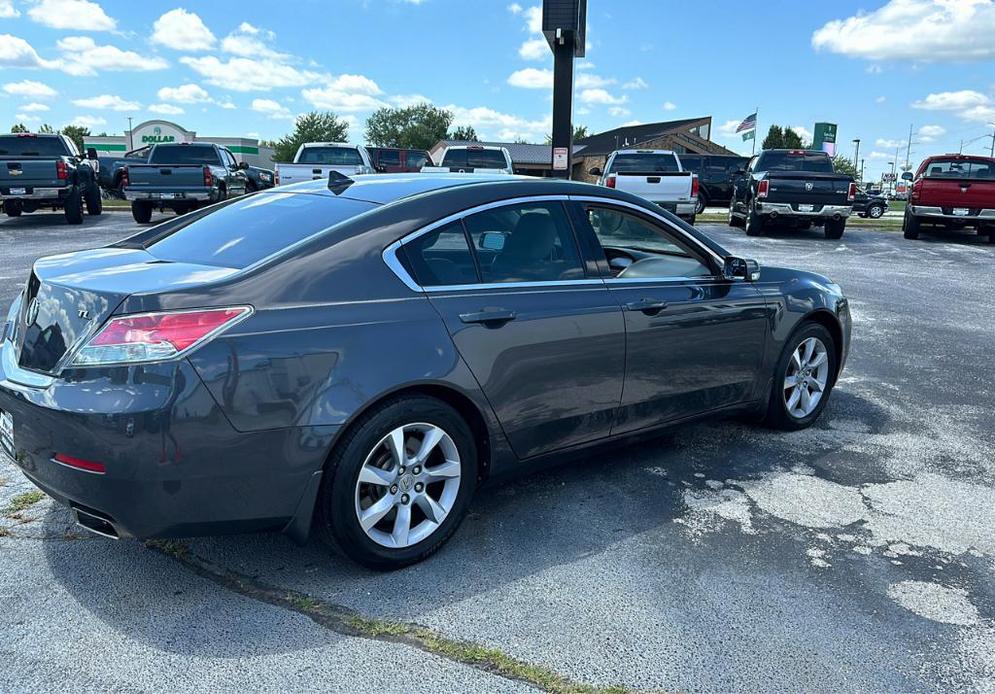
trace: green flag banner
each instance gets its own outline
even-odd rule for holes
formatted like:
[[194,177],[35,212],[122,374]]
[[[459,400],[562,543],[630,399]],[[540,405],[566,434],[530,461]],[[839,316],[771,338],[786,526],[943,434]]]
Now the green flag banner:
[[750,130],[752,131],[744,132],[742,135],[742,141],[746,141],[754,139],[755,135],[755,130]]

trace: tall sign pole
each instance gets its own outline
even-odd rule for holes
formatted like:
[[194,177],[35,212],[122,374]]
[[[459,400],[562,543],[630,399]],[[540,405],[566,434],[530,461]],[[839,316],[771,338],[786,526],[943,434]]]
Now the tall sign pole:
[[542,25],[543,33],[553,53],[554,63],[553,106],[551,144],[551,168],[553,177],[570,178],[572,165],[572,110],[574,58],[585,56],[586,14],[587,0],[543,0],[542,13]]

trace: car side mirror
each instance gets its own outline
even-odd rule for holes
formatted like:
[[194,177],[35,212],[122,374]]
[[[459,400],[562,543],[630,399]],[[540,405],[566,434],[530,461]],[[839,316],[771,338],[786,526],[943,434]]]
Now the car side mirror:
[[242,162],[238,162],[237,167],[240,170],[246,170],[249,168],[249,164],[247,162],[243,161]]
[[726,280],[743,280],[751,282],[759,280],[760,276],[760,268],[759,263],[755,260],[742,258],[733,256],[729,256],[724,260],[723,275]]
[[373,167],[376,172],[379,173],[385,173],[387,169],[388,168],[384,165],[382,164],[378,164]]
[[489,231],[483,233],[480,237],[478,244],[483,249],[493,251],[502,251],[505,244],[506,236],[503,232],[495,231]]
[[588,170],[589,174],[593,176],[601,176],[603,172],[601,171],[603,170],[598,167],[593,167]]
[[86,158],[90,160],[97,160],[98,158],[96,149],[91,147],[86,149]]

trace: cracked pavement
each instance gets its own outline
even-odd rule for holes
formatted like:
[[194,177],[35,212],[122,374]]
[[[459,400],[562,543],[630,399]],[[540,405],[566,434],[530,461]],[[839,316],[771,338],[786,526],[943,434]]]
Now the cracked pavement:
[[[992,265],[995,247],[961,236],[906,241],[898,233],[851,227],[841,241],[828,241],[814,230],[753,239],[723,225],[702,225],[731,251],[760,261],[823,272],[841,284],[851,300],[855,324],[851,359],[822,419],[807,432],[776,433],[733,421],[706,421],[633,446],[617,444],[531,476],[481,489],[464,524],[447,546],[421,565],[390,574],[372,574],[312,543],[302,549],[278,534],[184,540],[192,554],[267,585],[293,590],[373,618],[417,623],[449,638],[485,645],[585,684],[674,691],[990,691],[995,689],[995,433],[990,416],[995,377],[988,364],[995,327]],[[187,565],[139,544],[99,539],[73,527],[66,512],[46,499],[0,522],[1,658],[0,691],[48,691],[72,684],[80,691],[278,690],[521,691],[531,686],[401,644],[334,633],[297,612],[260,602],[193,573]],[[59,215],[32,215],[0,222],[0,303],[6,309],[36,256],[109,242],[135,229],[128,213],[111,213],[78,227],[65,227]],[[0,460],[0,510],[31,487],[8,460]]]

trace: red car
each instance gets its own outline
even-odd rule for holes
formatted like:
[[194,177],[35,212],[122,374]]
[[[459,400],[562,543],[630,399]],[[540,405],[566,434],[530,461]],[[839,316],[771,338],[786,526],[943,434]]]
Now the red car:
[[903,230],[906,239],[917,239],[927,225],[948,229],[974,228],[979,235],[988,235],[988,242],[995,243],[995,158],[971,155],[947,154],[927,158],[920,166],[915,176],[904,219]]

